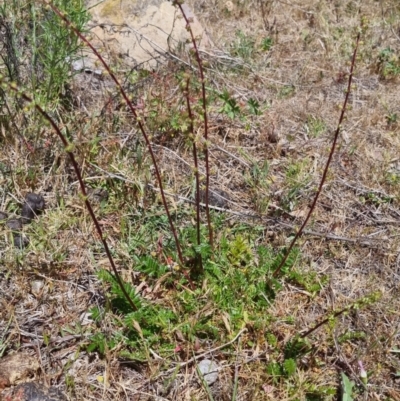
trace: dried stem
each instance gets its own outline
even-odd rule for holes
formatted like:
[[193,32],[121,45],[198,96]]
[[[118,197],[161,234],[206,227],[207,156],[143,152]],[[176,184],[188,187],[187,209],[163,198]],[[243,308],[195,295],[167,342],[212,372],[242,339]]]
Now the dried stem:
[[162,199],[163,205],[167,215],[170,227],[174,237],[180,263],[183,267],[184,263],[180,244],[177,233],[168,206],[164,192],[161,176],[155,156],[151,144],[149,137],[146,132],[144,125],[137,113],[131,101],[117,78],[101,55],[90,42],[68,19],[63,13],[52,4],[44,0],[41,1],[51,8],[65,23],[93,52],[103,65],[107,72],[118,88],[137,123],[145,141],[153,163]]
[[345,313],[349,312],[352,308],[352,306],[348,307],[346,307],[343,309],[334,313],[327,318],[324,319],[317,324],[316,325],[300,335],[301,338],[303,338],[307,337],[312,333],[322,326],[327,323],[331,320],[336,318]]
[[[193,145],[192,147],[193,151],[193,157],[195,170],[196,194],[195,200],[196,206],[196,218],[197,240],[197,245],[201,245],[201,237],[200,226],[201,222],[200,217],[200,182],[198,160],[198,154],[194,129],[194,118],[191,107],[190,101],[189,90],[190,78],[187,78],[186,83],[185,94],[189,119],[190,120],[189,127],[189,133],[192,137]],[[202,257],[199,253],[196,257],[196,263],[197,261],[202,272],[203,270]]]
[[277,277],[281,270],[285,264],[294,246],[299,238],[303,233],[304,229],[310,218],[316,206],[317,201],[322,191],[323,186],[326,180],[327,174],[334,154],[344,118],[351,90],[351,86],[356,58],[359,43],[360,39],[360,32],[357,36],[356,43],[352,58],[346,94],[343,105],[339,120],[330,151],[323,173],[319,186],[309,211],[302,225],[295,236],[290,245],[281,262],[274,272],[272,277]]
[[183,9],[181,0],[179,0],[174,2],[179,8],[184,19],[186,23],[186,27],[190,34],[193,46],[194,55],[195,55],[199,70],[202,92],[203,119],[204,121],[204,149],[205,161],[206,177],[205,200],[205,204],[209,237],[209,241],[212,248],[213,246],[213,234],[210,215],[209,200],[210,174],[209,162],[208,139],[208,123],[207,106],[204,71],[202,62],[195,37],[192,29],[190,23],[190,19],[186,15]]
[[318,323],[313,327],[301,334],[301,337],[304,338],[311,334],[323,325],[336,318],[342,315],[351,311],[356,311],[362,308],[372,304],[376,302],[381,298],[382,294],[379,290],[370,294],[360,299],[352,304],[330,314],[329,316]]
[[88,197],[80,169],[72,151],[73,147],[73,144],[69,142],[63,134],[54,120],[42,107],[34,102],[29,96],[24,93],[20,92],[18,88],[14,85],[10,85],[3,81],[0,75],[0,83],[10,91],[17,92],[18,96],[28,102],[38,110],[41,114],[51,125],[64,145],[65,150],[70,159],[78,179],[81,191],[83,195],[86,207],[95,226],[108,258],[118,284],[127,300],[134,311],[139,310],[129,295],[124,286],[121,278],[118,272],[106,240],[103,235],[101,227],[94,213],[92,206],[88,199]]

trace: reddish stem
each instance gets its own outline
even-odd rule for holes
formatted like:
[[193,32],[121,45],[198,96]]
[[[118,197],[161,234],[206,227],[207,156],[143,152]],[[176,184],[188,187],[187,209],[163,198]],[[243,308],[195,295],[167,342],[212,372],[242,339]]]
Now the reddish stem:
[[187,28],[190,34],[194,50],[194,52],[199,69],[202,92],[203,120],[204,118],[204,150],[205,160],[206,178],[205,199],[207,222],[209,235],[209,239],[211,247],[213,247],[213,233],[212,229],[209,205],[209,198],[210,176],[209,160],[208,143],[208,121],[207,108],[206,93],[204,71],[196,40],[194,36],[193,31],[191,27],[189,18],[186,16],[181,3],[183,2],[178,0],[174,3],[177,4],[186,23]]
[[[191,107],[190,100],[189,91],[189,87],[190,79],[187,77],[185,94],[186,100],[188,113],[190,122],[189,127],[189,132],[192,136],[193,146],[193,155],[195,170],[196,192],[196,217],[197,239],[197,245],[201,245],[200,220],[200,183],[198,161],[198,155],[194,130],[194,118]],[[198,257],[198,263],[199,261],[201,271],[203,271],[202,259],[201,254]]]
[[44,111],[40,105],[33,103],[32,99],[24,93],[20,93],[16,86],[8,85],[9,89],[14,91],[26,101],[34,105],[34,106],[51,125],[62,142],[67,153],[70,159],[78,179],[81,191],[84,197],[84,201],[93,222],[95,226],[108,258],[118,284],[127,300],[134,311],[138,310],[138,309],[124,287],[122,280],[118,272],[106,240],[105,239],[100,225],[95,215],[92,207],[89,201],[81,173],[77,162],[71,150],[69,150],[73,145],[67,141],[66,137],[62,133],[58,126],[46,111]]
[[323,173],[319,186],[309,211],[302,225],[293,239],[286,253],[281,262],[274,272],[273,277],[277,277],[283,267],[288,259],[289,255],[298,239],[302,235],[303,231],[311,216],[316,206],[316,204],[321,192],[327,176],[328,170],[330,166],[340,133],[342,123],[344,119],[345,114],[347,105],[351,90],[351,86],[356,57],[359,44],[360,36],[360,32],[357,36],[355,48],[353,54],[348,82],[347,90],[339,120],[330,151]]
[[100,61],[118,88],[130,110],[135,119],[144,138],[154,166],[157,179],[160,189],[163,205],[166,212],[172,233],[174,237],[180,263],[183,268],[184,263],[181,249],[177,233],[170,214],[165,195],[162,183],[161,175],[157,163],[155,155],[152,149],[150,140],[144,128],[144,126],[133,105],[125,91],[113,72],[100,54],[83,34],[68,20],[64,14],[53,5],[44,0],[41,1],[52,8],[52,9],[66,24],[93,52]]

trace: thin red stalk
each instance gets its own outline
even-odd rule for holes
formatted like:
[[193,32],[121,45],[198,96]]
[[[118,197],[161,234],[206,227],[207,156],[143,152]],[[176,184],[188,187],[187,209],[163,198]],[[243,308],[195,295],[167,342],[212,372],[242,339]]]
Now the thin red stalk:
[[[190,122],[189,127],[189,132],[192,136],[193,146],[192,144],[193,151],[193,155],[195,170],[196,192],[196,217],[197,239],[197,244],[199,245],[201,244],[200,221],[200,183],[198,161],[198,155],[194,130],[194,118],[191,107],[190,100],[189,91],[189,87],[190,79],[188,78],[186,82],[186,87],[185,94],[187,106],[188,114]],[[203,270],[202,259],[201,253],[199,256],[199,261],[201,270]]]
[[173,234],[175,241],[179,259],[179,260],[183,268],[184,263],[181,249],[177,233],[170,214],[165,195],[162,183],[161,174],[160,174],[155,155],[152,149],[150,140],[144,128],[144,126],[133,105],[125,91],[113,72],[100,54],[83,34],[67,19],[65,15],[52,4],[44,0],[41,1],[52,8],[52,9],[66,24],[93,52],[100,61],[118,88],[124,99],[135,119],[144,138],[154,166],[157,179],[160,189],[163,205],[167,215],[171,230]]
[[323,173],[319,186],[309,211],[302,225],[295,236],[290,245],[284,257],[279,265],[273,273],[273,277],[277,277],[281,270],[285,264],[294,246],[298,239],[302,234],[304,229],[310,218],[316,206],[316,204],[321,192],[327,176],[328,170],[330,166],[337,143],[344,118],[349,97],[351,90],[351,86],[356,57],[360,38],[360,32],[357,36],[356,43],[352,59],[346,94],[343,105],[338,124],[330,151]]
[[335,318],[345,313],[349,312],[353,310],[358,310],[362,307],[364,307],[372,304],[379,300],[381,296],[381,292],[377,291],[365,297],[342,309],[331,314],[326,318],[321,321],[313,327],[306,331],[300,336],[303,338],[308,336],[316,330],[323,325],[327,323],[333,318]]
[[353,306],[349,306],[351,307],[347,307],[339,311],[332,314],[332,315],[325,319],[320,322],[310,329],[308,330],[299,337],[304,338],[308,336],[316,330],[323,325],[327,323],[333,318],[335,318],[341,315],[346,312],[349,312],[352,308],[353,310]]
[[203,118],[204,120],[204,147],[206,178],[205,199],[207,222],[209,235],[209,239],[211,247],[213,246],[213,234],[211,222],[209,203],[210,172],[209,163],[208,140],[208,122],[207,107],[206,94],[204,72],[202,63],[197,45],[197,43],[192,30],[189,19],[186,15],[182,7],[182,0],[178,0],[174,3],[177,4],[180,9],[182,15],[185,20],[187,28],[190,34],[194,50],[194,52],[199,69],[202,91]]
[[9,89],[14,91],[22,98],[34,106],[51,125],[62,142],[67,153],[70,159],[78,179],[81,191],[84,197],[85,204],[89,212],[91,218],[95,226],[101,241],[102,241],[104,248],[117,281],[123,293],[133,310],[136,311],[137,307],[127,292],[124,286],[121,278],[118,272],[112,256],[108,246],[108,244],[103,235],[102,230],[89,201],[80,170],[73,153],[70,149],[74,144],[69,143],[55,122],[46,111],[44,111],[40,105],[34,103],[32,99],[24,93],[20,93],[17,87],[12,85],[8,85]]

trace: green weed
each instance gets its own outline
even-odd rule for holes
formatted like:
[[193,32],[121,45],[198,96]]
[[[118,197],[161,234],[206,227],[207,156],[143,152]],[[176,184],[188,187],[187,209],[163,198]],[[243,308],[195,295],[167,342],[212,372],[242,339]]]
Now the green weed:
[[294,95],[296,89],[294,85],[285,85],[280,89],[279,93],[279,97],[282,98],[286,98],[290,97]]
[[222,105],[220,109],[219,110],[220,113],[226,114],[229,118],[234,119],[240,117],[241,113],[241,110],[238,104],[237,100],[232,97],[231,96],[227,90],[224,91],[224,92],[218,95],[219,99],[222,101]]
[[325,123],[322,119],[312,116],[308,116],[307,121],[305,125],[305,129],[306,133],[310,135],[311,137],[316,138],[318,137],[325,132],[327,128]]
[[[71,34],[69,28],[62,24],[57,16],[52,12],[37,4],[31,4],[25,8],[18,0],[13,2],[7,2],[0,7],[0,17],[3,25],[8,27],[10,32],[9,41],[6,45],[8,50],[2,61],[7,67],[8,79],[23,84],[30,92],[35,94],[35,101],[44,106],[54,111],[58,105],[68,98],[67,84],[71,77],[71,65],[79,56],[79,50],[81,46],[77,37]],[[57,0],[53,3],[68,16],[68,17],[81,31],[90,18],[82,0]],[[27,43],[21,40],[28,28],[30,34],[26,36]]]
[[355,385],[353,381],[351,381],[342,371],[341,375],[342,395],[341,400],[344,401],[352,401],[354,400],[353,395],[353,388]]
[[400,74],[400,62],[398,56],[392,48],[388,47],[380,51],[378,58],[378,70],[382,79],[390,79],[395,77]]
[[[138,281],[131,284],[125,283],[125,288],[136,304],[138,310],[132,311],[112,274],[102,269],[98,274],[99,278],[109,285],[109,305],[118,317],[115,324],[120,327],[118,336],[104,337],[97,334],[89,341],[89,349],[104,353],[106,347],[113,349],[122,342],[123,348],[141,350],[130,354],[131,358],[145,359],[148,348],[158,349],[161,355],[170,355],[174,346],[174,333],[177,329],[189,341],[193,341],[197,338],[206,339],[221,340],[247,326],[252,327],[252,331],[260,334],[266,331],[270,317],[265,310],[270,304],[279,288],[275,286],[273,292],[264,279],[270,275],[282,256],[275,253],[271,248],[254,244],[259,230],[243,225],[234,230],[224,229],[212,254],[209,247],[186,252],[185,257],[189,258],[199,252],[203,255],[204,272],[201,278],[203,285],[194,291],[188,289],[188,283],[179,271],[179,266],[169,263],[172,250],[165,243],[160,251],[143,249],[143,255],[137,254],[140,247],[134,246],[136,254],[133,258],[132,271],[139,273],[136,277]],[[141,282],[146,282],[151,289],[158,282],[163,284],[159,289],[158,304],[144,300],[140,295],[135,293],[135,286]],[[196,246],[194,228],[188,228],[181,231],[180,240],[189,247]],[[154,219],[148,221],[145,231],[152,231],[155,223],[160,234],[168,231],[167,222],[158,222]],[[105,315],[101,308],[91,309],[92,318],[99,322]],[[286,263],[283,274],[288,275],[298,256],[294,256]],[[292,366],[287,361],[286,372],[292,374]]]
[[308,172],[309,165],[309,161],[307,158],[302,160],[295,163],[291,163],[286,169],[286,173],[287,191],[282,200],[282,207],[287,210],[290,211],[294,210],[298,203],[300,199],[302,193],[307,186],[310,180],[310,176]]
[[215,100],[218,103],[222,103],[219,107],[218,112],[225,115],[231,119],[239,119],[244,122],[249,120],[253,117],[262,115],[267,108],[267,106],[263,106],[255,99],[249,98],[244,106],[244,104],[241,105],[226,89],[221,93],[216,93]]
[[231,43],[231,55],[233,56],[242,58],[245,61],[249,61],[253,56],[255,52],[255,46],[256,42],[255,39],[240,30],[236,32],[236,36],[235,40]]
[[273,45],[273,39],[270,37],[266,37],[262,39],[261,46],[262,50],[267,52],[267,51],[271,50],[271,49]]
[[257,116],[262,114],[262,112],[260,109],[260,105],[258,101],[252,98],[249,98],[247,102],[247,106],[250,114]]

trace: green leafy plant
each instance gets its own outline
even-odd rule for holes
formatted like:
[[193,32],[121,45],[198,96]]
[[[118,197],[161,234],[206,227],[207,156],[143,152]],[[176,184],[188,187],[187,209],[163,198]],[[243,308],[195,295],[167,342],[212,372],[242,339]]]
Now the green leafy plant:
[[[67,98],[67,84],[71,76],[71,64],[80,57],[79,50],[82,46],[79,42],[79,38],[71,33],[68,27],[60,23],[59,17],[51,11],[46,9],[39,4],[32,4],[26,8],[20,6],[19,1],[5,3],[0,8],[0,14],[3,25],[7,26],[10,32],[9,41],[6,45],[8,51],[3,61],[8,67],[8,76],[10,80],[19,82],[35,94],[35,101],[54,110],[62,100]],[[89,19],[83,0],[57,0],[53,3],[68,17],[78,30],[82,30]],[[26,24],[29,19],[31,26],[30,35],[26,36],[29,43],[24,45],[21,38],[27,28]],[[22,12],[30,16],[22,16]],[[20,16],[19,21],[15,18]]]
[[331,386],[325,385],[316,385],[312,383],[305,383],[306,401],[325,401],[338,399],[336,397],[337,393],[337,389]]
[[236,39],[231,45],[231,55],[239,57],[246,61],[252,58],[255,51],[255,45],[256,41],[251,36],[246,34],[242,30],[238,30],[235,35],[236,35]]
[[[70,34],[70,29],[59,22],[59,18],[52,12],[39,10],[44,13],[43,19],[40,15],[37,20],[36,36],[32,37],[32,46],[33,50],[32,59],[32,66],[37,76],[40,76],[42,70],[45,80],[40,82],[33,82],[32,91],[40,90],[46,102],[53,101],[66,91],[65,85],[69,79],[70,73],[70,65],[80,56],[78,51],[81,46],[79,42],[79,38]],[[89,16],[82,0],[57,0],[52,4],[65,13],[78,30],[82,31],[85,25],[89,21]]]
[[398,56],[392,48],[388,47],[380,51],[378,58],[378,68],[380,75],[383,79],[388,79],[393,78],[400,74],[400,64]]
[[325,122],[321,119],[313,116],[309,116],[305,125],[305,129],[308,134],[315,138],[319,137],[319,136],[325,132],[327,128]]
[[396,125],[398,121],[398,114],[394,112],[387,114],[385,117],[388,127],[392,127]]
[[280,363],[274,362],[272,362],[268,364],[266,368],[266,372],[271,376],[272,380],[274,383],[278,383],[280,379],[283,375],[283,371],[282,366]]
[[308,171],[309,166],[309,162],[308,157],[298,162],[290,164],[287,168],[286,173],[286,178],[288,189],[282,200],[282,207],[287,210],[291,211],[294,210],[298,203],[302,192],[306,188],[310,178]]
[[249,98],[247,102],[247,104],[250,114],[257,116],[262,114],[261,110],[260,109],[260,105],[258,101],[252,98]]
[[294,375],[296,371],[296,362],[294,359],[290,358],[289,359],[285,359],[285,360],[283,363],[283,372],[284,370],[285,375],[289,377]]
[[297,336],[289,340],[285,346],[284,353],[285,359],[294,359],[294,360],[298,359],[307,354],[311,352],[311,347],[310,343],[306,338],[302,338],[302,337]]
[[237,235],[233,241],[229,245],[229,249],[227,254],[229,261],[233,266],[238,267],[244,267],[248,264],[252,257],[251,249],[244,238],[240,235]]
[[355,385],[353,381],[352,381],[347,377],[345,373],[341,372],[341,381],[342,393],[341,400],[344,401],[352,401],[354,400],[353,395],[353,389]]
[[225,90],[220,94],[218,96],[221,101],[222,101],[222,105],[220,109],[219,108],[219,112],[224,114],[228,116],[229,118],[233,119],[241,116],[241,110],[236,100],[232,97],[231,96],[227,90]]
[[273,45],[273,40],[270,36],[263,38],[261,43],[261,47],[263,51],[267,51],[271,50],[271,49]]
[[[134,271],[139,273],[138,280],[146,282],[149,287],[156,286],[159,280],[163,280],[163,291],[168,291],[172,287],[176,287],[175,291],[157,304],[149,303],[135,293],[135,287],[128,283],[124,283],[125,289],[135,304],[137,310],[133,311],[131,307],[125,300],[124,296],[114,276],[106,270],[101,270],[97,275],[109,288],[108,305],[111,310],[120,317],[114,323],[122,328],[117,336],[94,338],[90,340],[91,349],[102,353],[105,346],[112,350],[119,344],[124,344],[124,356],[133,359],[144,360],[148,349],[154,347],[167,354],[171,352],[173,328],[180,331],[190,342],[198,338],[219,339],[229,335],[226,325],[222,324],[223,320],[229,322],[230,330],[235,332],[248,325],[255,332],[263,333],[270,318],[265,309],[273,299],[269,295],[265,282],[262,278],[269,275],[281,257],[270,248],[259,246],[255,254],[253,242],[259,231],[248,226],[242,226],[233,233],[225,229],[222,236],[211,257],[210,248],[196,250],[203,255],[204,272],[202,276],[206,287],[192,291],[185,286],[179,270],[160,262],[155,255],[134,255]],[[183,243],[196,243],[196,229],[188,228],[181,233]],[[93,319],[100,323],[105,315],[105,310],[94,307],[90,312]],[[290,271],[291,265],[297,259],[293,258],[287,262],[287,271]],[[286,374],[293,374],[288,361]],[[167,307],[171,302],[175,305],[174,311]],[[163,230],[168,231],[168,224],[163,224]],[[187,258],[194,254],[187,252]],[[127,353],[125,349],[136,350]],[[208,298],[203,296],[205,290]],[[246,238],[241,232],[246,232]]]
[[288,278],[292,281],[298,285],[303,288],[313,296],[320,292],[324,286],[328,283],[328,276],[319,277],[314,271],[309,272],[305,272],[294,269],[288,274]]
[[341,344],[347,341],[356,340],[367,340],[367,335],[365,332],[361,331],[351,332],[349,331],[339,336],[338,339],[339,344]]
[[296,89],[294,85],[285,85],[280,89],[279,94],[279,95],[281,98],[285,98],[290,97],[293,95],[294,95]]
[[87,348],[88,352],[92,352],[95,351],[99,352],[100,355],[104,355],[106,351],[106,349],[113,349],[115,346],[115,342],[111,339],[112,340],[107,340],[106,336],[102,333],[96,333],[90,338],[90,342],[88,343]]

